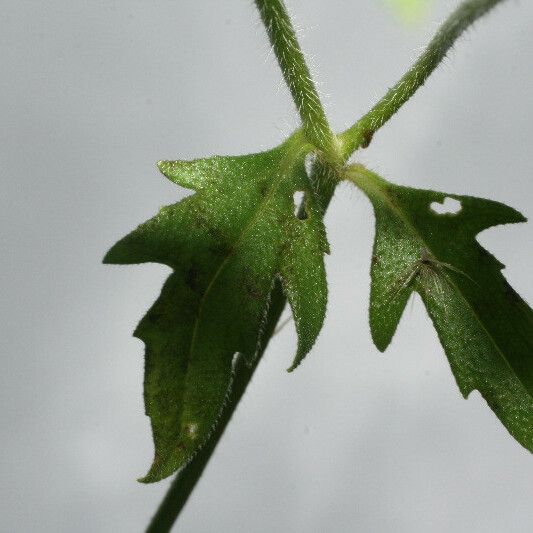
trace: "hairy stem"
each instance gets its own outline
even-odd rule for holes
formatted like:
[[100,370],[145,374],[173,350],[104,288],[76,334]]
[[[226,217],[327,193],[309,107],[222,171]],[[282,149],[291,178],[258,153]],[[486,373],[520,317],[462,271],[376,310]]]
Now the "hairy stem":
[[336,163],[340,160],[340,149],[338,141],[329,125],[315,86],[312,79],[283,0],[254,0],[257,6],[285,80],[289,88],[302,120],[304,133],[308,141],[321,152],[326,160]]
[[341,143],[343,150],[343,156],[346,160],[358,148],[368,146],[375,132],[382,126],[407,102],[441,62],[455,42],[470,25],[489,11],[503,0],[466,0],[454,11],[440,28],[424,52],[404,76],[386,94],[372,109],[351,127],[340,135]]

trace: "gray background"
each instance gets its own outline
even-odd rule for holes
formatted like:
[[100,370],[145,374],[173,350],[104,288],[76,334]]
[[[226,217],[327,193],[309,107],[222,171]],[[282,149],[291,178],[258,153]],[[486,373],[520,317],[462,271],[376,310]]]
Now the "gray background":
[[[157,173],[154,162],[162,158],[191,158],[214,154],[239,154],[273,147],[299,124],[251,1],[1,1],[0,31],[0,269],[1,437],[0,531],[13,532],[141,532],[169,483],[144,486],[134,480],[146,471],[152,455],[151,434],[142,406],[143,345],[130,335],[136,323],[157,295],[168,270],[163,266],[105,267],[99,263],[108,246],[135,226],[184,194]],[[391,347],[383,356],[372,345],[367,324],[368,272],[374,219],[365,197],[346,186],[338,191],[327,219],[332,255],[327,259],[330,283],[329,314],[321,337],[303,365],[291,376],[285,372],[296,346],[292,325],[275,338],[245,398],[176,529],[185,532],[426,532],[533,532],[533,460],[509,435],[476,392],[463,401],[419,299],[409,306]],[[509,1],[470,31],[444,65],[360,157],[367,164],[395,182],[499,199],[532,216],[533,3]],[[340,131],[365,111],[406,69],[456,1],[436,0],[424,25],[407,29],[377,0],[290,0],[305,51],[310,54],[333,127]],[[507,265],[507,279],[531,302],[532,225],[519,225],[485,231],[479,239]]]

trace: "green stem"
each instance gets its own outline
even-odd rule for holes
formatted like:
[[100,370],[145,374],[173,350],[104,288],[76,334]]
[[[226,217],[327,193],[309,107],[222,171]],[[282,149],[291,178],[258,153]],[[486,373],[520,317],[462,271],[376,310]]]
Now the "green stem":
[[503,0],[466,0],[454,11],[440,28],[424,52],[405,75],[386,94],[372,109],[351,127],[340,135],[344,158],[347,159],[358,148],[368,146],[375,132],[389,120],[412,96],[441,62],[455,42],[470,25],[489,11]]
[[304,133],[308,141],[317,149],[322,152],[324,158],[332,163],[338,163],[340,159],[340,146],[337,138],[331,130],[310,73],[301,50],[293,27],[285,6],[283,0],[254,0],[257,6],[285,80],[289,88],[302,120]]

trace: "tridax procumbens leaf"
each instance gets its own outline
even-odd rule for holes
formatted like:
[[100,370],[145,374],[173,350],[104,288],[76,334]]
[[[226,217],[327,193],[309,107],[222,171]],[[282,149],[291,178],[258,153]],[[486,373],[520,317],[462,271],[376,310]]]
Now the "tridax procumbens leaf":
[[[279,147],[263,153],[234,157],[214,157],[192,161],[162,161],[158,165],[163,174],[178,185],[195,190],[195,194],[173,205],[162,208],[159,214],[119,241],[106,255],[104,262],[118,264],[157,262],[173,268],[159,298],[138,325],[134,334],[146,344],[145,395],[146,412],[151,418],[155,448],[154,463],[143,481],[152,482],[166,477],[188,462],[207,439],[221,411],[231,385],[234,357],[242,357],[251,363],[265,341],[262,334],[271,291],[276,280],[280,280],[291,306],[298,335],[298,350],[291,369],[297,366],[311,348],[321,328],[326,311],[327,289],[323,257],[328,250],[321,210],[312,185],[305,171],[304,160],[307,150],[299,135],[295,135]],[[304,216],[295,215],[294,195],[299,192],[304,194]]]
[[[466,397],[476,388],[512,435],[526,448],[533,452],[533,311],[512,288],[501,273],[503,266],[476,241],[476,234],[494,225],[526,221],[524,217],[514,209],[494,201],[393,185],[357,164],[347,170],[347,177],[366,193],[373,205],[376,218],[376,231],[371,270],[370,321],[372,336],[377,347],[383,352],[390,343],[408,299],[414,290],[420,294],[439,336],[462,394]],[[440,214],[431,208],[435,202],[441,204],[448,197],[460,202],[460,211]]]

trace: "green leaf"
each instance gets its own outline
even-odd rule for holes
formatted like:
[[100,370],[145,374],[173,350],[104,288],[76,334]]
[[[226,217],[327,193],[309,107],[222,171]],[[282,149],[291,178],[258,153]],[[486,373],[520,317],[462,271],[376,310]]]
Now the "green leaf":
[[[298,335],[298,348],[291,370],[298,365],[313,345],[324,320],[327,296],[327,289],[323,257],[328,250],[322,212],[304,166],[307,147],[296,134],[280,147],[264,153],[235,157],[214,157],[192,161],[163,161],[157,164],[164,175],[178,185],[193,189],[196,193],[173,205],[162,208],[158,214],[121,240],[106,255],[104,262],[118,264],[157,262],[173,268],[159,298],[141,321],[134,334],[146,344],[145,391],[146,412],[151,419],[155,449],[154,463],[142,482],[153,482],[166,477],[188,462],[206,441],[215,425],[229,394],[235,366],[242,359],[250,366],[267,339],[263,335],[271,293],[276,281],[280,280],[292,308]],[[299,191],[305,194],[304,216],[295,216],[294,194]]]
[[[475,240],[480,231],[496,225],[526,221],[522,215],[508,206],[489,200],[397,186],[356,165],[349,172],[350,179],[367,194],[373,205],[376,218],[376,232],[371,271],[370,324],[375,345],[382,351],[389,345],[408,299],[414,290],[420,294],[439,336],[462,394],[466,397],[476,388],[512,435],[526,448],[533,452],[533,312],[508,283],[501,272],[503,266]],[[434,203],[442,204],[447,197],[461,203],[459,212],[439,214],[431,208]]]

